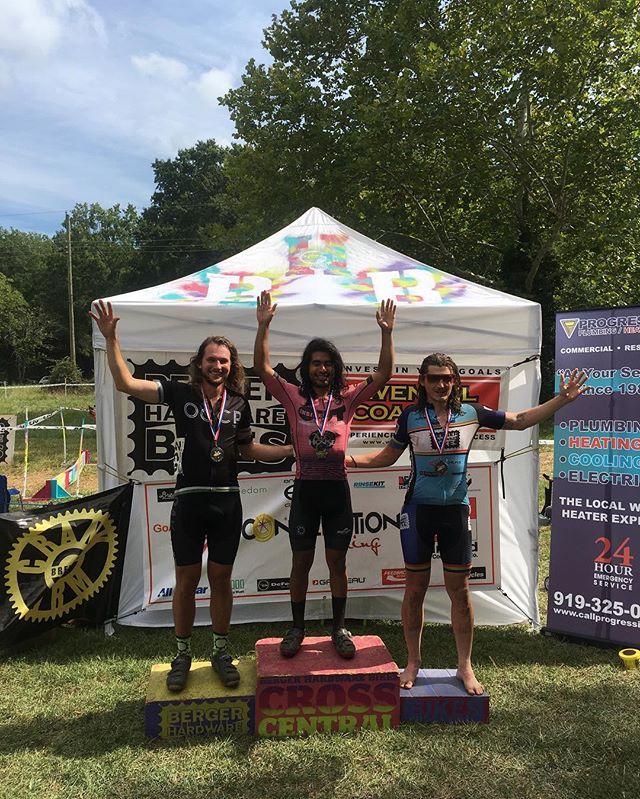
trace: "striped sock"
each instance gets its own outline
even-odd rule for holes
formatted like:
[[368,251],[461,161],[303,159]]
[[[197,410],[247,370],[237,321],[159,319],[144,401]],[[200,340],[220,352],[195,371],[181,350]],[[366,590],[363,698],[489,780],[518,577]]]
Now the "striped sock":
[[218,652],[226,650],[227,646],[228,634],[220,634],[213,631],[213,642],[214,652]]
[[191,655],[191,636],[181,637],[176,635],[176,639],[177,653]]

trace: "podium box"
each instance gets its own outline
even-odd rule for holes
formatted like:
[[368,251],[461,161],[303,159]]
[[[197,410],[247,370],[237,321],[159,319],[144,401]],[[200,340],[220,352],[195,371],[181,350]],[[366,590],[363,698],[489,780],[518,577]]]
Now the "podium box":
[[358,636],[353,639],[357,650],[354,659],[344,660],[337,654],[329,637],[309,637],[304,640],[300,650],[293,658],[283,658],[279,650],[280,639],[271,638],[259,640],[256,645],[257,665],[255,733],[263,737],[281,737],[322,733],[344,733],[359,729],[381,730],[396,727],[400,720],[398,668],[379,636]]
[[193,661],[186,687],[182,692],[170,692],[166,687],[166,677],[171,664],[157,664],[152,666],[145,708],[145,735],[154,738],[169,738],[240,734],[254,734],[256,670],[254,661],[241,661],[236,663],[241,678],[239,686],[231,689],[223,687],[208,661]]
[[442,723],[486,723],[489,719],[489,695],[485,693],[473,696],[467,693],[461,681],[456,678],[456,671],[451,669],[421,669],[412,689],[400,689],[400,708],[401,722]]

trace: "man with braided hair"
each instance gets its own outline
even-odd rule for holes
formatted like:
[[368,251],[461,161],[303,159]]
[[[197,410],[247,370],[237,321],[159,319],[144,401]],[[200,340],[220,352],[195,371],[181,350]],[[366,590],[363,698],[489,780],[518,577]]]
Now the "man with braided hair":
[[478,428],[525,430],[549,418],[561,407],[577,398],[584,389],[586,374],[574,371],[566,382],[561,378],[559,395],[545,403],[518,413],[490,409],[478,403],[463,403],[459,370],[454,361],[444,353],[434,353],[424,359],[419,371],[417,402],[404,410],[399,418],[393,438],[383,449],[362,455],[350,456],[349,464],[354,467],[382,467],[394,464],[408,445],[411,453],[411,478],[401,516],[401,539],[406,571],[406,579],[402,610],[403,629],[408,652],[407,666],[400,676],[401,688],[412,688],[420,667],[421,640],[424,623],[424,598],[429,585],[434,544],[436,536],[443,567],[445,586],[451,601],[451,618],[458,656],[457,675],[469,694],[481,694],[484,690],[474,673],[471,663],[473,631],[473,611],[469,588],[469,573],[472,562],[472,552],[466,470],[467,459]]
[[270,392],[284,406],[291,428],[291,434],[296,456],[296,476],[289,520],[289,535],[292,554],[290,589],[293,625],[280,644],[281,655],[292,658],[300,649],[305,633],[305,606],[309,573],[314,560],[317,535],[322,525],[332,598],[333,621],[332,642],[338,654],[345,659],[354,657],[356,650],[351,635],[344,625],[348,582],[346,570],[346,554],[352,539],[353,517],[349,487],[346,477],[345,454],[352,418],[359,404],[371,398],[392,375],[394,358],[392,335],[395,319],[395,304],[391,301],[383,301],[375,316],[381,332],[381,344],[378,368],[371,378],[355,385],[346,386],[343,360],[335,345],[325,339],[313,339],[306,347],[299,367],[300,386],[288,383],[271,368],[269,357],[269,327],[276,311],[269,292],[263,291],[257,302],[258,327],[254,350],[254,368]]
[[293,454],[292,447],[263,445],[253,442],[251,410],[244,396],[244,371],[234,344],[223,336],[211,336],[203,341],[188,367],[188,383],[171,380],[147,380],[133,378],[123,358],[116,332],[119,317],[115,316],[110,303],[100,300],[90,314],[105,339],[108,364],[118,390],[145,402],[167,404],[173,412],[176,430],[175,462],[176,486],[171,516],[171,539],[175,565],[176,583],[172,599],[177,651],[167,678],[168,690],[181,691],[186,684],[191,664],[191,636],[195,615],[195,595],[202,569],[202,556],[205,540],[208,546],[207,574],[211,591],[210,611],[213,628],[212,666],[226,687],[237,687],[240,677],[227,648],[232,606],[231,574],[241,535],[242,513],[237,476],[237,454],[246,460],[279,461]]

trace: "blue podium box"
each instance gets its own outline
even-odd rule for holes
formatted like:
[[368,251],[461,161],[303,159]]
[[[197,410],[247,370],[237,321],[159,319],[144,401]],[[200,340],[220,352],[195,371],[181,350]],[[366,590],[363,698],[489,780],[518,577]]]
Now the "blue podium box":
[[400,689],[400,723],[412,722],[429,723],[487,723],[489,719],[489,696],[486,692],[480,695],[468,695],[461,681],[456,678],[456,669],[421,669],[412,689]]

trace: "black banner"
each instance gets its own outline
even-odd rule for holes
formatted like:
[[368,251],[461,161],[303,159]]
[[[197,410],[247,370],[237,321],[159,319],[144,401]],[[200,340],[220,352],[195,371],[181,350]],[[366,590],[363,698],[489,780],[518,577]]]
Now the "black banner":
[[9,441],[11,433],[8,429],[12,423],[15,424],[15,419],[11,420],[6,417],[0,417],[0,463],[8,463],[9,445]]
[[72,619],[78,619],[88,623],[100,623],[117,615],[119,596],[133,490],[132,483],[74,501],[53,505],[34,513],[20,512],[0,514],[0,644],[10,644],[29,638]]

